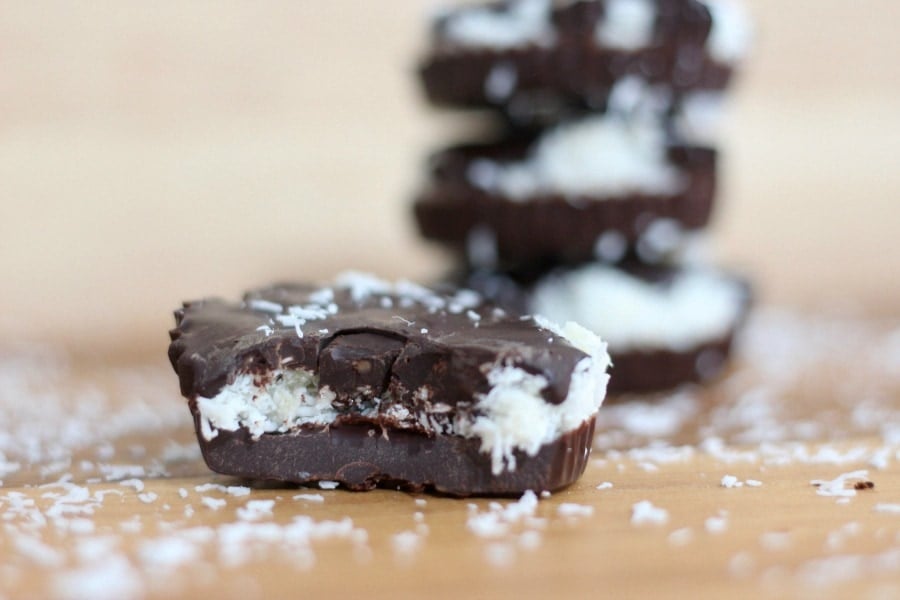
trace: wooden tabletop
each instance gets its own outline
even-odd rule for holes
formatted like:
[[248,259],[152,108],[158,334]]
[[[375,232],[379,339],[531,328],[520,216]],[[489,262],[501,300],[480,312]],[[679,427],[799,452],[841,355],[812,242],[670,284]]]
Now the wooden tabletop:
[[200,458],[189,414],[168,366],[157,361],[142,365],[74,364],[48,347],[6,348],[0,360],[0,401],[6,426],[0,438],[1,597],[72,598],[186,597],[265,598],[332,593],[360,597],[534,597],[563,596],[658,597],[897,597],[900,584],[900,321],[812,316],[765,309],[750,322],[735,368],[709,389],[688,388],[652,398],[612,398],[601,408],[592,458],[580,482],[556,494],[507,499],[458,499],[386,490],[367,492],[255,485],[209,473]]

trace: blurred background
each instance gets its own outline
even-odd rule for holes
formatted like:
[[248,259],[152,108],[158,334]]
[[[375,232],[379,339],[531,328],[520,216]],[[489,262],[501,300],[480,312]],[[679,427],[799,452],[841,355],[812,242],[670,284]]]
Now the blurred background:
[[[96,0],[86,3],[0,0],[0,345],[21,340],[59,342],[82,356],[129,358],[164,355],[172,311],[182,300],[211,295],[237,296],[244,288],[278,279],[322,279],[350,266],[393,276],[430,278],[444,270],[446,257],[416,238],[408,204],[419,182],[426,151],[464,134],[460,117],[430,111],[421,98],[413,70],[425,44],[426,18],[435,3],[421,0],[392,0],[389,5],[351,0],[243,2],[131,2]],[[756,49],[735,87],[728,124],[723,197],[712,234],[724,260],[757,276],[763,302],[809,309],[895,316],[900,314],[900,72],[900,3],[895,0],[748,0],[757,28]]]

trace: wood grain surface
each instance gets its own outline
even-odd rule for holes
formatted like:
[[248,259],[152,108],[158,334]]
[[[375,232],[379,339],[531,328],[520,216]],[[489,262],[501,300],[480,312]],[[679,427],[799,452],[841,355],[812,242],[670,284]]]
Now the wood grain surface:
[[362,493],[256,484],[211,474],[200,459],[189,414],[168,364],[112,365],[69,361],[60,351],[45,347],[6,348],[0,355],[0,400],[5,428],[0,437],[1,598],[170,598],[174,597],[273,598],[334,594],[352,597],[702,597],[891,598],[900,592],[900,322],[891,319],[827,318],[765,308],[749,323],[735,367],[715,385],[651,397],[612,398],[601,408],[591,462],[579,483],[528,505],[528,499],[457,499],[387,490]]

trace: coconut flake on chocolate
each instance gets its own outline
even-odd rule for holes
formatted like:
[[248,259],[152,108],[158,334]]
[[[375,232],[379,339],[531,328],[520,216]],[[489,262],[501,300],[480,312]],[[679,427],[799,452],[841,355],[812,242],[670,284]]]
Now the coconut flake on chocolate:
[[605,13],[603,18],[598,22],[595,33],[598,43],[602,46],[624,50],[637,50],[647,46],[652,42],[657,12],[655,4],[652,0],[607,0],[605,4]]
[[440,30],[443,35],[443,39],[455,45],[496,49],[503,49],[526,46],[531,44],[550,45],[554,39],[554,33],[550,21],[551,0],[516,0],[499,5],[467,8],[444,17]]
[[518,0],[497,6],[468,8],[444,17],[441,27],[443,39],[455,45],[471,47],[489,48],[497,50],[526,46],[533,44],[550,45],[554,39],[554,33],[550,23],[551,0]]

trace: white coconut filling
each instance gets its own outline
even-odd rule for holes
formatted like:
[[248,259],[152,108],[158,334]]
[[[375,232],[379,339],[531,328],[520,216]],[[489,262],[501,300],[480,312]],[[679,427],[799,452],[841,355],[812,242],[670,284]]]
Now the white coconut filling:
[[742,289],[732,281],[711,271],[692,269],[679,274],[667,285],[649,283],[610,267],[594,264],[557,277],[548,278],[538,285],[532,297],[531,310],[554,320],[572,320],[580,323],[606,340],[613,352],[664,349],[682,352],[725,336],[737,324],[744,302]]
[[331,405],[336,395],[327,387],[319,389],[317,376],[302,369],[273,371],[269,383],[261,383],[258,378],[248,374],[239,374],[213,398],[197,397],[197,406],[200,416],[201,433],[205,439],[210,440],[217,436],[218,430],[235,431],[243,426],[255,439],[265,433],[286,432],[297,426],[309,424],[326,425],[332,422],[338,413]]
[[701,0],[707,6],[712,16],[712,27],[706,46],[707,51],[714,60],[729,64],[737,62],[747,54],[752,40],[752,28],[745,12],[741,5],[734,0]]
[[614,115],[601,115],[558,126],[542,135],[528,157],[524,161],[502,164],[486,159],[475,160],[466,174],[472,184],[486,191],[506,197],[513,201],[526,201],[541,194],[556,194],[604,199],[629,193],[666,194],[677,193],[684,184],[682,174],[666,160],[665,132],[658,124],[644,121],[631,122]]
[[568,393],[564,401],[557,405],[549,404],[540,394],[549,385],[545,378],[509,364],[493,365],[486,375],[491,388],[487,394],[480,395],[476,407],[481,414],[473,419],[460,419],[455,424],[456,433],[465,437],[481,438],[481,451],[491,455],[493,474],[499,474],[505,470],[514,471],[516,467],[515,450],[519,450],[530,456],[536,455],[542,446],[577,428],[596,413],[605,398],[610,360],[605,343],[595,334],[572,321],[561,327],[540,317],[535,317],[535,322],[555,335],[562,337],[589,355],[577,364],[571,376]]
[[[564,337],[577,347],[590,354],[576,365],[571,377],[568,394],[562,403],[554,406],[545,401],[540,392],[549,384],[545,377],[529,373],[508,363],[483,366],[490,386],[488,393],[475,397],[474,411],[461,412],[451,418],[450,407],[436,404],[428,413],[412,414],[405,407],[378,400],[360,414],[371,417],[382,416],[394,421],[401,427],[421,427],[434,433],[481,439],[481,451],[491,456],[492,470],[495,474],[516,469],[515,451],[520,450],[533,457],[546,444],[575,429],[597,412],[605,396],[609,358],[605,345],[596,335],[571,322],[561,328],[542,320],[539,325],[549,329],[552,335]],[[286,433],[304,425],[328,426],[340,414],[331,406],[336,395],[326,387],[319,390],[317,377],[308,371],[300,369],[274,371],[266,383],[248,374],[239,375],[212,398],[197,397],[197,406],[200,416],[201,435],[209,441],[218,435],[218,430],[234,431],[244,427],[255,440],[265,433]]]
[[473,7],[448,16],[444,22],[443,34],[446,40],[461,46],[504,49],[535,44],[547,45],[554,41],[554,33],[550,20],[551,0],[518,0],[511,3],[503,10],[493,10],[483,7]]
[[595,32],[595,38],[599,45],[605,47],[631,51],[646,47],[651,43],[654,34],[656,15],[656,10],[654,2],[650,0],[607,0],[605,7],[605,16],[598,22]]

